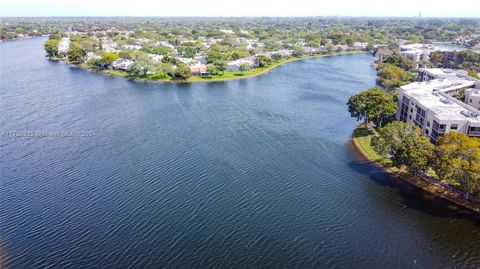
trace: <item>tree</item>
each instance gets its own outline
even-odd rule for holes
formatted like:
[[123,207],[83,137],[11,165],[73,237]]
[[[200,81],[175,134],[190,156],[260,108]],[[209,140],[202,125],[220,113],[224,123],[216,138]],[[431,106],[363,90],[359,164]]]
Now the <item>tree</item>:
[[110,64],[119,58],[119,55],[116,53],[110,52],[106,52],[101,54],[101,60],[104,65],[108,65]]
[[411,172],[412,172],[416,175],[418,171],[427,171],[434,157],[434,145],[430,143],[429,139],[424,136],[413,136],[409,135],[400,144],[400,146],[392,157],[392,161],[395,166],[399,167],[403,165],[407,166]]
[[272,63],[272,59],[269,57],[264,55],[261,55],[257,56],[257,63],[259,67],[265,67],[271,64]]
[[421,137],[421,129],[417,126],[411,123],[407,122],[398,121],[394,121],[379,129],[377,136],[373,137],[372,142],[372,146],[382,155],[386,157],[390,157],[396,154],[397,151],[401,146],[404,140],[409,137]]
[[297,57],[299,57],[305,54],[305,50],[301,47],[297,46],[294,46],[292,49],[292,56]]
[[141,51],[143,51],[147,53],[149,53],[161,55],[168,55],[172,50],[171,48],[164,46],[156,46],[152,44],[147,44],[149,43],[142,45]]
[[249,56],[249,52],[248,52],[247,48],[243,47],[238,47],[240,48],[234,48],[232,52],[231,57],[232,60],[236,60],[242,58],[248,57]]
[[377,136],[373,137],[371,144],[380,154],[391,159],[393,164],[398,167],[405,165],[415,174],[419,171],[427,171],[430,166],[434,156],[434,146],[429,141],[429,139],[421,134],[421,129],[414,124],[398,121],[394,121],[379,129]]
[[443,63],[443,58],[444,54],[440,51],[432,51],[429,56],[429,60],[433,65],[438,67],[442,67]]
[[239,70],[242,72],[246,72],[248,70],[248,66],[244,64],[243,64],[239,66]]
[[99,46],[98,42],[94,39],[87,35],[75,35],[70,38],[71,42],[71,46],[80,48],[82,51],[87,52],[92,52],[96,51]]
[[381,85],[385,86],[388,90],[393,90],[397,87],[404,85],[412,81],[413,77],[411,74],[396,66],[388,63],[381,63],[377,65],[377,69],[379,77],[379,81]]
[[216,60],[213,64],[220,73],[221,71],[223,75],[224,72],[227,68],[227,63],[223,60]]
[[57,55],[58,54],[58,50],[59,40],[57,39],[48,39],[44,44],[44,48],[48,56],[53,57]]
[[183,64],[179,65],[178,65],[176,69],[174,71],[175,77],[180,79],[182,80],[186,80],[192,76],[191,69],[187,65]]
[[381,127],[383,122],[393,115],[396,110],[396,105],[393,99],[393,97],[380,88],[371,88],[370,90],[364,91],[359,94],[351,96],[347,103],[350,114],[358,120],[363,120],[366,125],[371,121],[378,126]]
[[393,54],[393,55],[388,56],[384,59],[383,60],[384,63],[388,63],[407,71],[413,68],[413,62],[412,60],[401,56],[397,54]]
[[283,58],[281,54],[279,53],[273,53],[271,56],[272,60],[274,61],[278,61],[282,59]]
[[142,59],[138,59],[133,63],[127,71],[127,73],[131,75],[142,76],[151,73],[155,70],[155,66],[150,60]]
[[78,64],[80,64],[84,62],[85,52],[81,49],[77,47],[72,47],[67,51],[67,55],[68,59],[71,63]]
[[119,58],[129,59],[129,60],[133,59],[133,55],[132,51],[127,50],[123,50],[118,53]]
[[207,66],[207,70],[209,74],[213,75],[217,75],[218,74],[218,70],[215,65],[211,64],[208,64]]
[[155,73],[160,73],[162,74],[174,76],[174,69],[172,64],[168,63],[163,63],[161,62],[156,64]]
[[170,56],[166,55],[168,56],[164,56],[161,61],[164,63],[169,63],[173,65],[176,65],[179,61],[174,57]]
[[476,138],[471,138],[464,134],[454,132],[450,132],[439,139],[436,150],[436,161],[433,168],[442,181],[464,188],[466,200],[468,199],[470,194],[480,192],[480,140]]

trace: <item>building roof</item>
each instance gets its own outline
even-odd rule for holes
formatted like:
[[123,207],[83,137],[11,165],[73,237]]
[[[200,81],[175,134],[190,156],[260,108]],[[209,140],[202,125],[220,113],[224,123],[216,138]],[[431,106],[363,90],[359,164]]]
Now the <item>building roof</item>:
[[473,89],[468,89],[464,92],[469,93],[469,96],[472,97],[480,97],[480,89],[476,89],[472,88]]
[[[455,81],[444,79],[436,79],[426,82],[416,82],[401,87],[405,94],[411,97],[422,106],[430,110],[441,120],[467,120],[471,122],[475,122],[480,124],[480,111],[479,111],[474,108],[469,106],[446,94],[446,92],[450,91],[455,88],[460,88],[472,86],[473,81],[463,80],[455,80]],[[479,115],[475,117],[467,116],[473,114]]]
[[463,70],[450,69],[440,68],[421,68],[420,71],[428,73],[428,74],[437,78],[447,78],[451,79],[460,78],[472,80],[468,76],[468,72]]
[[246,58],[242,58],[232,61],[231,61],[227,63],[229,66],[236,65],[234,66],[247,65],[254,65],[255,63],[255,61],[253,57],[248,57]]
[[400,49],[403,50],[418,50],[433,49],[433,46],[429,44],[423,44],[415,43],[417,44],[412,44],[404,45],[400,46]]

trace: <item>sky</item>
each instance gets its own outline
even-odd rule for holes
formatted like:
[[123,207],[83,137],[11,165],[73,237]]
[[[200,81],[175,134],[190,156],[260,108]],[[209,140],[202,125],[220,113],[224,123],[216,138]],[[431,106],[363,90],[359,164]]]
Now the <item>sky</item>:
[[135,0],[7,0],[0,0],[0,16],[4,17],[11,16],[140,16],[206,16],[210,17],[251,16],[287,17],[292,16],[358,16],[381,17],[416,17],[421,13],[423,17],[475,17],[480,18],[480,0],[457,0],[453,1],[437,0],[315,0],[243,0],[237,1],[229,0]]

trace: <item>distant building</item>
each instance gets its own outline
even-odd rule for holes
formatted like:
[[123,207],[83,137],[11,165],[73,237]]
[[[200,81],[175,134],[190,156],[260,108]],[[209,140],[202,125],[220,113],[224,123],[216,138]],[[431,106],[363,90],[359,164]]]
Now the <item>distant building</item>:
[[429,60],[429,56],[430,54],[434,49],[435,48],[431,45],[427,44],[410,44],[408,45],[404,45],[400,46],[400,55],[406,58],[412,59],[414,67],[418,67],[420,62],[425,62]]
[[66,54],[70,47],[70,44],[71,42],[69,37],[63,37],[59,42],[58,47],[58,51],[60,55],[66,55]]
[[231,35],[235,34],[234,31],[227,29],[222,29],[218,31],[220,31],[220,32]]
[[367,50],[368,46],[368,43],[366,42],[354,42],[352,45],[353,49],[356,50]]
[[434,143],[438,142],[438,137],[451,131],[460,132],[473,137],[480,137],[480,112],[477,107],[471,106],[468,101],[464,103],[453,97],[463,91],[467,94],[472,97],[472,103],[478,100],[476,96],[480,87],[480,81],[465,74],[459,70],[439,69],[421,69],[419,77],[420,81],[401,86],[399,91],[398,98],[397,120],[414,123],[420,127],[424,135],[429,136],[430,140]]
[[227,64],[227,68],[226,70],[230,72],[239,72],[240,70],[240,66],[244,65],[248,68],[246,69],[251,69],[255,67],[256,63],[256,59],[253,57],[246,57],[248,58],[243,58],[228,62]]
[[164,57],[163,55],[153,54],[147,54],[150,59],[155,62],[160,62]]
[[98,59],[102,57],[94,52],[88,52],[86,55],[85,60],[86,58],[86,62],[87,61],[94,59]]
[[140,45],[126,45],[122,46],[126,49],[131,50],[133,50],[137,51],[141,49],[143,47]]
[[190,69],[193,76],[208,76],[210,75],[207,69],[206,65],[202,64],[195,64],[190,66]]
[[480,110],[480,89],[467,89],[465,92],[465,103],[466,103],[470,106],[475,108],[478,110]]
[[126,59],[120,58],[113,62],[112,62],[111,66],[113,70],[121,71],[124,72],[128,70],[134,63],[133,61]]
[[105,52],[119,52],[119,49],[118,51],[116,42],[110,39],[108,39],[104,38],[103,40],[102,38],[102,50]]

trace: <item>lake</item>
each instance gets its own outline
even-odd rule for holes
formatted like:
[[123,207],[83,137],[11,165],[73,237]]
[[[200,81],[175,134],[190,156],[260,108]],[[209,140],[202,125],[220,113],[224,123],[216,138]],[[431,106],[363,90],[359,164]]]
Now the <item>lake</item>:
[[370,66],[373,58],[366,54],[325,57],[288,63],[261,76],[240,80],[210,83],[178,84],[148,83],[107,76],[44,59],[43,38],[0,43],[1,106],[0,183],[0,239],[1,257],[5,268],[354,268],[480,268],[480,219],[458,209],[453,205],[394,181],[379,169],[363,161],[351,146],[350,136],[357,123],[349,115],[345,104],[349,96],[375,85],[375,72]]

